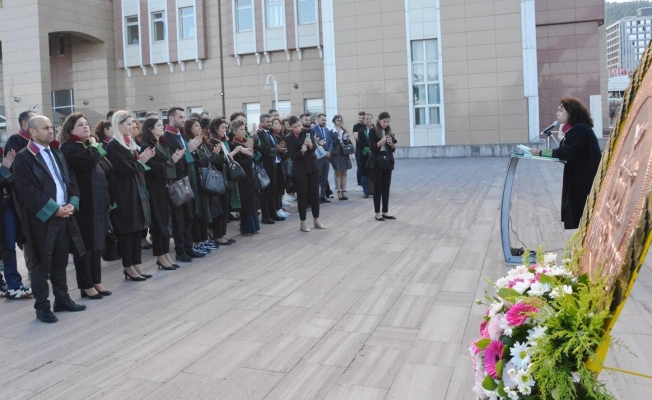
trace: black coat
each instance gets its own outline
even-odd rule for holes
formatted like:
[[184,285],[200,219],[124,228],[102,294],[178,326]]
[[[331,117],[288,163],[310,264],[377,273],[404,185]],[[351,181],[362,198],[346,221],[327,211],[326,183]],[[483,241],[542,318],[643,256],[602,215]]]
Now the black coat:
[[552,157],[557,158],[566,162],[563,175],[562,198],[561,219],[564,223],[564,229],[576,229],[579,225],[587,198],[590,192],[601,158],[601,151],[596,137],[591,127],[583,122],[573,126],[566,134],[559,147],[552,152]]
[[[369,169],[367,167],[368,158],[371,153],[371,148],[370,143],[372,140],[367,138],[365,134],[365,127],[362,127],[358,132],[358,139],[356,143],[356,150],[360,155],[360,164],[362,171],[362,175],[366,177],[369,173]],[[369,131],[369,138],[375,137],[375,129],[371,128]],[[367,154],[363,154],[363,151],[366,147],[370,149]]]
[[78,141],[68,140],[61,146],[61,150],[71,170],[75,175],[79,188],[80,196],[80,205],[79,212],[74,214],[86,244],[92,243],[94,251],[102,250],[104,246],[104,240],[109,228],[108,212],[110,203],[109,188],[105,173],[99,161],[107,154],[101,146],[87,146]]
[[277,146],[278,146],[273,134],[269,131],[263,131],[261,130],[257,132],[258,139],[256,149],[260,152],[261,156],[261,161],[264,168],[267,173],[270,177],[274,176],[275,167],[277,154]]
[[293,162],[293,175],[318,173],[318,165],[315,151],[317,144],[315,141],[314,135],[311,134],[312,148],[308,148],[304,155],[301,150],[306,137],[306,134],[311,132],[309,130],[303,129],[298,138],[292,133],[285,136],[285,140],[287,148],[287,155]]
[[110,192],[116,208],[111,211],[110,215],[113,228],[117,234],[127,234],[141,231],[149,227],[150,217],[149,200],[143,174],[148,168],[138,161],[134,153],[120,144],[117,140],[112,140],[108,145],[108,158],[113,167],[113,174],[110,181]]
[[[55,220],[54,216],[60,207],[56,201],[56,184],[40,152],[36,145],[31,144],[18,153],[13,163],[14,189],[16,193],[16,206],[25,238],[24,252],[26,261],[30,263],[51,263],[49,256],[52,254],[55,238],[47,233],[53,231],[47,227]],[[79,192],[75,176],[70,171],[61,152],[51,147],[51,151],[59,167],[68,194],[68,203],[74,206],[79,211]],[[66,226],[71,239],[71,247],[80,255],[85,254],[84,243],[75,218],[66,218]]]
[[[241,165],[246,175],[245,179],[237,183],[239,191],[241,210],[240,208],[240,213],[245,216],[253,215],[257,211],[256,202],[256,192],[253,180],[253,162],[252,157],[242,153],[238,153],[232,158]],[[231,150],[234,150],[237,146],[246,147],[245,146],[234,141],[229,143]]]
[[[12,190],[13,177],[10,170],[3,166],[0,166],[0,195],[4,195],[6,192],[9,196]],[[5,236],[5,229],[0,229],[0,255],[3,259],[8,253],[7,252]],[[0,227],[4,227],[4,219],[5,211],[4,198],[0,200]],[[3,157],[0,155],[0,162],[2,162]],[[18,221],[15,222],[18,224]]]
[[167,185],[169,181],[176,180],[176,171],[175,164],[165,144],[157,142],[153,143],[145,139],[141,146],[141,153],[148,148],[155,148],[155,155],[146,163],[150,170],[145,173],[145,181],[148,192],[151,217],[151,227],[162,233],[166,237],[171,237],[170,226],[170,206],[169,197],[167,191]]
[[[27,146],[30,140],[21,135],[29,136],[29,134],[24,132],[20,132],[10,136],[7,141],[4,150],[4,154],[8,154],[12,149],[17,154]],[[21,224],[17,221],[16,226],[16,242],[19,247],[22,248],[25,240],[22,230]],[[12,186],[7,189],[7,191],[11,204],[16,208],[14,204],[14,193],[12,181],[8,183]],[[2,245],[5,246],[4,239]],[[13,165],[12,168],[13,171]]]
[[[379,138],[376,134],[375,128],[371,128],[369,132],[369,137],[368,141],[370,150],[369,156],[373,156],[374,157],[378,155],[381,151],[378,145],[378,141],[382,138]],[[387,151],[387,155],[390,160],[391,169],[393,170],[394,163],[393,154],[396,148],[392,149],[388,146],[385,147],[390,151]],[[362,132],[363,137],[365,132]]]
[[[201,216],[209,223],[210,223],[224,212],[220,198],[220,195],[207,192],[199,188],[199,204]],[[211,167],[217,170],[218,166],[213,166],[213,156],[218,154],[213,153],[214,145],[203,142],[193,154],[197,168],[197,181],[199,182],[199,168],[207,168]]]

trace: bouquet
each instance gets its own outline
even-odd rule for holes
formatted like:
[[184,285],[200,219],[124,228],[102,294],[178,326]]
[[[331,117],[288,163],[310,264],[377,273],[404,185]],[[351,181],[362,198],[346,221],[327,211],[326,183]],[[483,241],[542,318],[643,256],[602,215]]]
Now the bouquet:
[[563,260],[561,265],[556,264],[557,254],[538,252],[536,265],[520,265],[509,271],[507,276],[490,283],[496,290],[494,297],[486,295],[488,309],[479,330],[481,337],[473,342],[469,350],[472,356],[475,381],[474,391],[479,399],[613,399],[602,383],[596,380],[595,373],[587,368],[586,364],[593,356],[604,335],[605,322],[609,316],[609,296],[605,296],[605,281],[592,283],[587,275],[576,276],[571,265],[577,261]]

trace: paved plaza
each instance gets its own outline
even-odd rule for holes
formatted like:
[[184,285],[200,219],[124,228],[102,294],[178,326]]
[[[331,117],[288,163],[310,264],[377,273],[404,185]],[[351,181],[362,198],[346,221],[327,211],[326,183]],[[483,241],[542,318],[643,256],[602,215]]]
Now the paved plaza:
[[[397,221],[375,222],[372,201],[354,192],[355,173],[349,174],[349,201],[336,201],[322,206],[321,219],[328,229],[301,234],[295,206],[288,221],[262,227],[261,234],[248,239],[236,234],[237,223],[229,223],[229,234],[239,241],[177,271],[157,271],[149,250],[143,266],[155,276],[146,282],[123,281],[120,261],[104,264],[103,283],[115,294],[99,301],[79,299],[72,264],[68,267],[68,282],[73,299],[89,306],[83,313],[58,313],[59,322],[50,326],[36,320],[32,301],[0,301],[0,393],[1,399],[171,399],[266,400],[294,399],[361,400],[473,399],[473,377],[468,346],[479,334],[478,328],[485,308],[474,304],[487,287],[483,277],[495,279],[507,273],[500,242],[499,208],[508,159],[500,158],[396,160],[389,211],[398,217]],[[512,208],[512,246],[547,244],[550,250],[562,248],[572,232],[565,232],[559,219],[562,165],[522,160],[518,168]],[[652,274],[648,260],[613,335],[630,349],[611,350],[606,365],[652,375]],[[650,399],[652,380],[606,371],[600,376],[619,399]]]

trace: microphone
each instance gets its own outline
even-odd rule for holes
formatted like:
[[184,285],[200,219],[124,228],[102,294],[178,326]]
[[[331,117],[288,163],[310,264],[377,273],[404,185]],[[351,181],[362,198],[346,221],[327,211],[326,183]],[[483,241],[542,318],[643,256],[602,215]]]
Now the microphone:
[[554,121],[553,124],[552,124],[543,130],[540,134],[541,135],[545,135],[550,136],[551,134],[552,129],[557,127],[561,124],[560,123],[559,121]]

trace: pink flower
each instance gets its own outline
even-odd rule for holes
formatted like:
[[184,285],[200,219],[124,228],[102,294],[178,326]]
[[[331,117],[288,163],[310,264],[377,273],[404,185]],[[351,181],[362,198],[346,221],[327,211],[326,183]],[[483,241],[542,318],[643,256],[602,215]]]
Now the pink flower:
[[527,322],[530,318],[528,314],[538,312],[539,310],[533,306],[523,303],[517,303],[507,311],[506,316],[507,321],[510,326],[519,326]]
[[524,282],[524,279],[522,278],[516,278],[516,279],[509,281],[508,286],[509,288],[513,288],[515,284],[520,282]]
[[478,342],[483,339],[478,339],[474,341],[473,341],[471,345],[470,350],[471,354],[475,357],[481,351],[477,346],[477,342]]
[[484,356],[485,370],[492,378],[496,379],[500,379],[497,373],[496,369],[496,365],[503,357],[503,351],[504,345],[499,341],[491,341],[485,350]]
[[503,334],[504,330],[501,326],[502,322],[505,318],[504,314],[500,313],[495,315],[489,322],[487,327],[488,337],[492,340],[499,340],[501,335]]
[[488,323],[488,321],[484,319],[480,326],[480,332],[482,336],[482,338],[489,338],[489,334],[487,329]]

